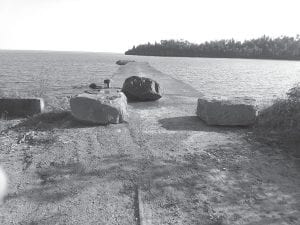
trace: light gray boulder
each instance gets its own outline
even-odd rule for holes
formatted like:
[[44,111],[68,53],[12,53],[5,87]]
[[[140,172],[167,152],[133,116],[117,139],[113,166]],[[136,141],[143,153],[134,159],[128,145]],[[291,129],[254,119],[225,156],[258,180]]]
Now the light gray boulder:
[[71,114],[78,120],[85,122],[97,124],[103,124],[103,125],[111,123],[115,124],[124,122],[127,118],[127,98],[123,93],[113,89],[108,89],[106,90],[102,90],[97,93],[92,94],[90,93],[83,93],[73,97],[70,100]]
[[232,99],[224,98],[199,98],[198,100],[197,113],[198,117],[209,125],[234,126],[247,126],[251,125],[255,122],[257,111],[255,105],[255,100],[251,98],[243,97],[241,98],[230,98]]

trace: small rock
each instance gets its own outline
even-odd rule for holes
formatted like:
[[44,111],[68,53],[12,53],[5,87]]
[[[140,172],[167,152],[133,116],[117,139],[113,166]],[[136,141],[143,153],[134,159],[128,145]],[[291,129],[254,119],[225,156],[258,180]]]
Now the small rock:
[[99,86],[94,83],[92,83],[88,86],[92,89],[102,89],[103,87],[104,86]]
[[98,86],[94,83],[91,83],[89,86],[90,88],[94,89]]

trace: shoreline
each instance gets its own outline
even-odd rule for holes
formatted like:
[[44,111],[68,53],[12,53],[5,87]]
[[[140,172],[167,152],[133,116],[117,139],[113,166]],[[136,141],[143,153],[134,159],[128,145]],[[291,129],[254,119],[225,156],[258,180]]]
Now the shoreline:
[[141,55],[130,54],[126,54],[124,55],[131,56],[138,56],[155,57],[162,57],[179,58],[200,58],[217,59],[243,59],[248,60],[246,59],[253,60],[264,60],[281,61],[300,61],[300,59],[289,59],[271,58],[260,58],[242,57],[218,57],[200,56],[194,56],[196,57],[190,56],[172,56],[154,55],[145,55],[139,54]]
[[13,53],[19,52],[36,53],[40,52],[41,53],[75,53],[90,54],[88,53],[95,54],[115,54],[124,55],[124,53],[120,52],[106,52],[90,51],[72,50],[39,50],[21,49],[0,49],[0,53],[3,52],[15,52]]
[[295,62],[300,61],[300,59],[290,59],[270,58],[261,58],[241,57],[227,57],[199,56],[195,57],[191,56],[173,56],[153,55],[144,55],[138,54],[140,55],[130,54],[126,54],[122,52],[108,52],[88,51],[83,51],[77,50],[79,51],[73,50],[40,50],[20,49],[0,49],[0,53],[3,52],[10,52],[14,53],[18,52],[23,53],[21,52],[32,53],[60,53],[65,54],[72,53],[93,54],[105,54],[112,55],[114,54],[126,57],[127,56],[133,56],[140,57],[138,56],[147,57],[158,57],[169,58],[167,57],[174,58],[197,58],[218,59],[231,59],[260,60],[284,61],[290,61]]

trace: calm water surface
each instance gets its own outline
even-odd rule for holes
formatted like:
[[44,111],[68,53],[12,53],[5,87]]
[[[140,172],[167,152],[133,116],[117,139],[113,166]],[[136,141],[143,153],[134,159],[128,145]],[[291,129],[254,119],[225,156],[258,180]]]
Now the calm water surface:
[[284,96],[285,92],[295,84],[300,81],[300,61],[294,61],[264,60],[240,59],[227,59],[163,57],[131,56],[125,56],[121,54],[97,53],[83,53],[12,51],[0,51],[0,95],[11,95],[38,96],[41,92],[46,95],[64,96],[76,93],[76,89],[93,82],[100,83],[104,78],[108,78],[120,67],[114,63],[119,59],[134,59],[138,61],[147,61],[153,66],[159,70],[189,84],[201,92],[208,96],[249,96],[257,99],[258,104],[263,104],[275,98]]

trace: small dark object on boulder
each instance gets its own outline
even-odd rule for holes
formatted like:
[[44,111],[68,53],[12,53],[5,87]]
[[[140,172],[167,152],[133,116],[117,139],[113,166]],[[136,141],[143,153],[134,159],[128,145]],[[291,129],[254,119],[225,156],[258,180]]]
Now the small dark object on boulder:
[[101,89],[104,87],[96,85],[95,83],[92,83],[88,86],[92,89]]
[[129,100],[138,101],[154,101],[159,99],[162,97],[160,89],[160,85],[155,81],[149,78],[144,77],[132,76],[128,78],[127,78],[124,83],[122,88],[122,92],[126,95]]
[[97,85],[95,83],[91,83],[89,86],[90,88],[95,89],[96,89]]
[[125,65],[130,62],[136,62],[133,60],[119,60],[115,63],[118,65]]
[[110,79],[106,79],[105,78],[104,83],[106,86],[106,88],[110,88],[111,80]]

